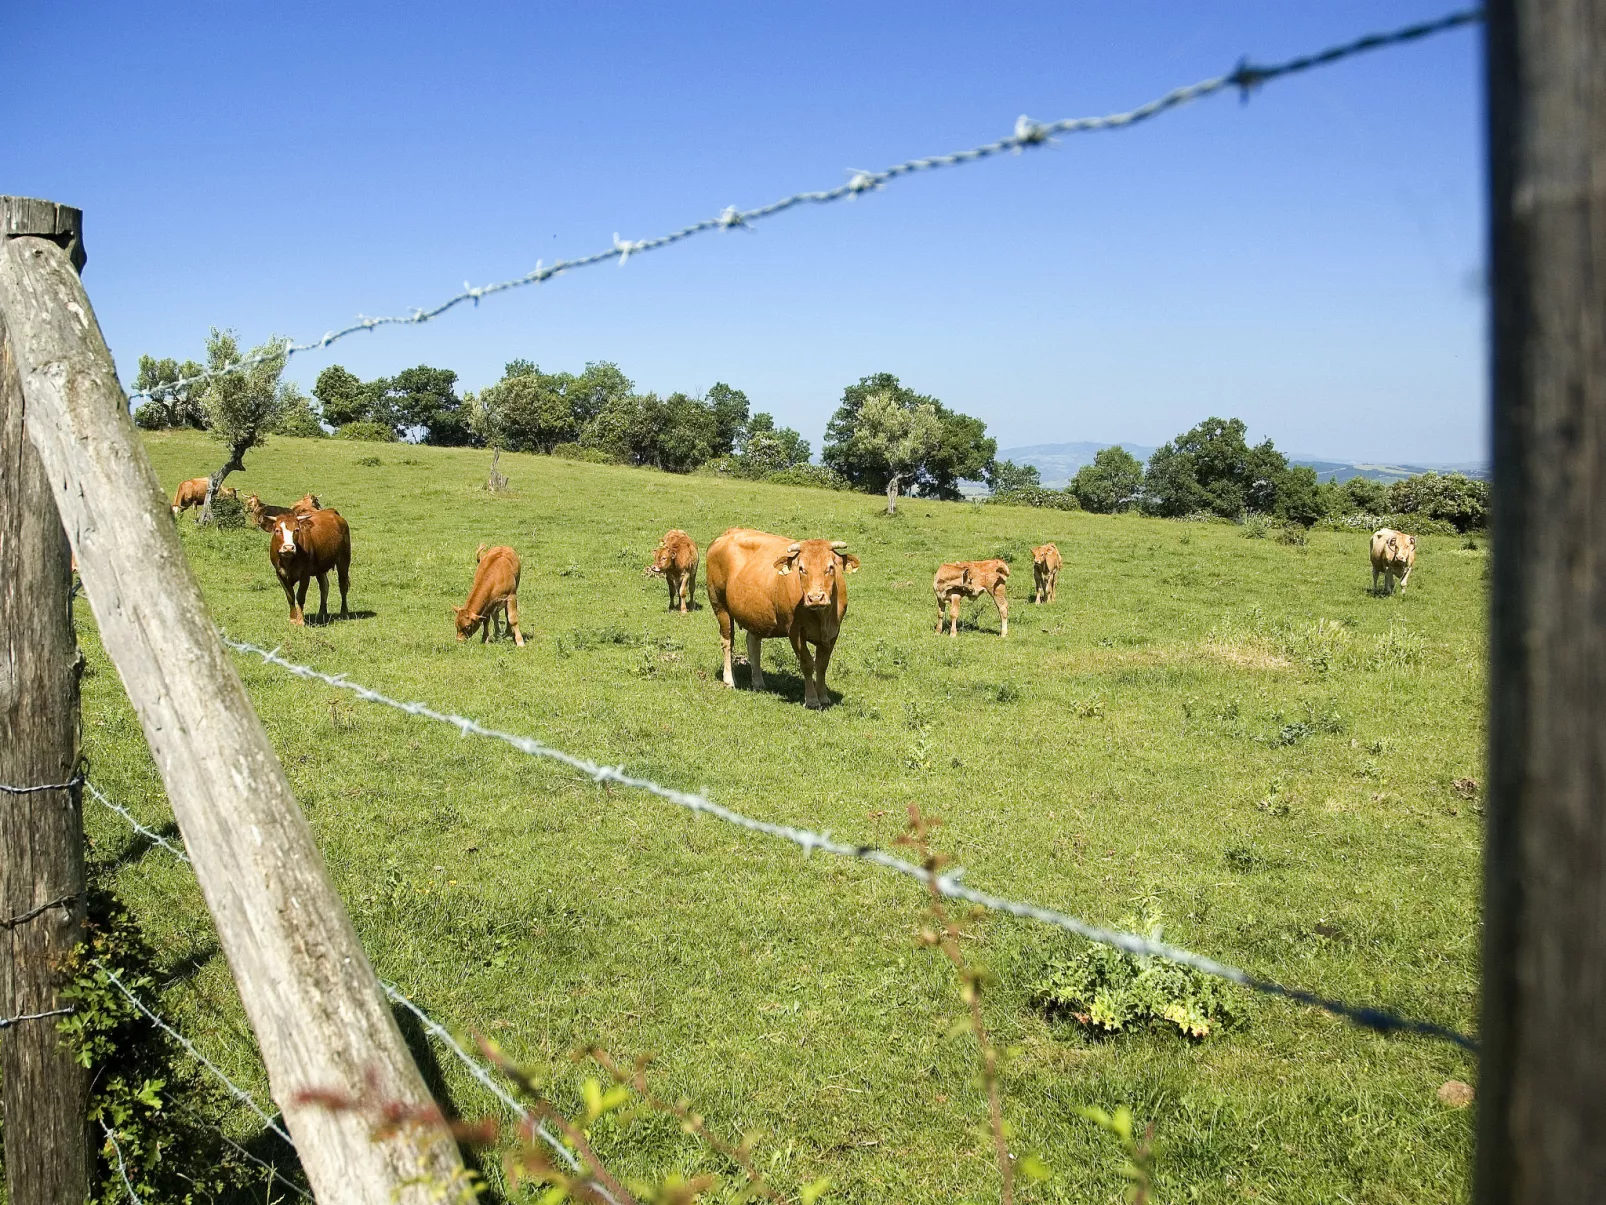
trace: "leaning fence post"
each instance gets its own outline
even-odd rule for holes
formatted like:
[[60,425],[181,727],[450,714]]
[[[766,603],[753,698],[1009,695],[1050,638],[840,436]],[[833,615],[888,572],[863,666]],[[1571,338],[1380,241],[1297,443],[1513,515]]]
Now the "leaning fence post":
[[1493,0],[1487,10],[1494,485],[1492,556],[1490,774],[1485,871],[1482,1045],[1476,1195],[1486,1205],[1606,1200],[1606,14],[1598,0]]
[[125,684],[164,782],[268,1070],[270,1085],[320,1205],[432,1203],[446,1184],[461,1189],[462,1166],[455,1147],[441,1131],[409,1130],[377,1142],[363,1119],[300,1102],[298,1093],[317,1088],[423,1106],[430,1100],[266,735],[221,644],[132,421],[92,307],[63,250],[42,238],[18,237],[0,249],[0,308],[19,367],[30,418],[28,435],[46,470],[103,642]]
[[[0,639],[0,783],[13,788],[45,787],[37,792],[0,791],[0,1019],[33,1015],[0,1031],[7,1200],[14,1205],[80,1205],[91,1195],[93,1158],[88,1118],[89,1070],[80,1066],[57,1032],[68,955],[84,940],[85,878],[80,787],[71,783],[79,762],[78,652],[71,617],[71,561],[69,547],[39,456],[28,440],[27,427],[38,420],[27,408],[17,368],[0,316]],[[37,236],[63,244],[82,267],[79,210],[18,198],[0,197],[0,237]]]

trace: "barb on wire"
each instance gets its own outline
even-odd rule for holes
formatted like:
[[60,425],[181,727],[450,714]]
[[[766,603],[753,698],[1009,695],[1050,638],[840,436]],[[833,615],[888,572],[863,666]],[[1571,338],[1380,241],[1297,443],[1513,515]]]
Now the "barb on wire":
[[[474,1078],[520,1118],[529,1117],[529,1110],[498,1081],[492,1076],[488,1069],[457,1042],[450,1033],[391,983],[379,979],[380,986],[392,1000],[410,1012],[425,1028],[429,1033],[443,1043],[463,1064]],[[536,1121],[535,1133],[576,1173],[582,1170],[579,1162],[571,1151],[542,1122]]]
[[7,784],[0,784],[0,793],[18,796],[40,793],[62,791],[70,791],[85,783],[84,774],[80,773],[65,782],[27,786],[19,786]]
[[351,692],[363,700],[454,727],[462,733],[501,741],[528,755],[563,764],[601,784],[609,783],[648,793],[695,813],[707,815],[741,828],[797,844],[807,856],[816,851],[858,860],[924,882],[945,897],[961,900],[995,911],[1047,924],[1138,957],[1152,957],[1183,965],[1253,990],[1321,1008],[1379,1033],[1406,1032],[1446,1040],[1472,1052],[1478,1050],[1475,1039],[1435,1023],[1402,1017],[1384,1009],[1356,1005],[1284,985],[1190,951],[1140,935],[1102,927],[1063,912],[973,889],[961,884],[962,868],[936,873],[873,846],[846,844],[824,833],[757,819],[716,803],[699,793],[684,792],[554,748],[531,738],[494,729],[461,715],[440,712],[420,702],[401,702],[349,680],[345,674],[331,675],[284,659],[276,652],[222,635],[222,643],[238,652],[252,655],[291,674]]
[[67,906],[80,899],[81,893],[73,892],[42,903],[27,911],[0,921],[0,929],[9,930],[27,922],[54,908]]
[[132,1184],[127,1171],[120,1146],[117,1142],[114,1132],[103,1120],[100,1125],[112,1147],[121,1179],[133,1205],[143,1205]]
[[191,858],[181,849],[154,831],[141,824],[126,808],[110,800],[91,782],[85,780],[84,785],[93,797],[110,810],[121,816],[135,831],[155,844],[164,848],[184,863],[193,865]]
[[278,1121],[261,1107],[250,1092],[234,1083],[228,1076],[202,1054],[192,1043],[149,1007],[108,967],[99,960],[91,963],[98,968],[117,989],[144,1015],[175,1040],[224,1086],[235,1098],[252,1110],[268,1128],[293,1148],[295,1143]]
[[5,1018],[0,1018],[0,1032],[16,1025],[27,1021],[44,1019],[52,1017],[68,1015],[74,1012],[73,1007],[69,1006],[41,1012],[20,1014]]
[[1245,58],[1232,72],[1180,87],[1134,109],[1113,114],[1039,122],[1022,115],[1009,136],[970,149],[908,160],[878,171],[855,171],[846,183],[828,189],[802,192],[747,211],[729,205],[718,214],[663,235],[637,240],[622,239],[616,232],[609,248],[584,256],[542,265],[521,276],[488,285],[464,287],[463,291],[432,307],[386,317],[361,317],[354,323],[302,344],[287,340],[229,364],[128,395],[130,400],[160,396],[271,360],[325,347],[356,333],[390,325],[417,325],[433,320],[467,301],[477,305],[483,297],[543,282],[561,274],[616,260],[622,267],[629,259],[706,233],[745,227],[800,206],[828,204],[878,190],[893,181],[919,173],[966,164],[1047,144],[1056,136],[1130,127],[1197,100],[1235,87],[1245,97],[1265,83],[1378,49],[1407,43],[1481,21],[1482,9],[1457,10],[1441,18],[1367,36],[1314,53],[1271,65],[1253,65]]

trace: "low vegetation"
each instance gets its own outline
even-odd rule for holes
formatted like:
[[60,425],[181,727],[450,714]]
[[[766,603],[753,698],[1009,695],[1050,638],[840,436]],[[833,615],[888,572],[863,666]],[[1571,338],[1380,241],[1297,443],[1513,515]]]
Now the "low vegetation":
[[[1235,525],[907,498],[891,518],[880,499],[706,474],[684,476],[503,452],[509,489],[487,492],[488,451],[274,438],[234,484],[283,504],[313,488],[352,523],[352,621],[291,629],[260,532],[178,525],[218,623],[294,659],[712,797],[755,815],[884,846],[899,838],[910,803],[945,822],[933,839],[980,886],[1112,924],[1166,917],[1166,939],[1287,983],[1473,1030],[1476,1011],[1486,552],[1460,537],[1424,535],[1407,597],[1372,595],[1365,532],[1311,529],[1303,546],[1241,538]],[[650,1052],[659,1095],[689,1102],[718,1134],[760,1136],[752,1157],[773,1185],[831,1185],[822,1201],[922,1202],[997,1199],[988,1099],[952,966],[918,946],[930,903],[917,884],[794,850],[242,660],[238,665],[377,970],[454,1028],[491,1036],[571,1116],[586,1117],[586,1072],[566,1056],[600,1044],[625,1065]],[[977,975],[1011,1141],[1052,1174],[1016,1182],[1021,1202],[1112,1201],[1139,1172],[1153,1201],[1342,1200],[1394,1203],[1466,1199],[1473,1122],[1435,1094],[1476,1067],[1454,1047],[1358,1030],[1318,1010],[1169,977],[1019,920],[954,912],[956,946]],[[712,612],[667,613],[663,583],[641,573],[666,528],[683,527],[702,544],[735,523],[846,541],[861,560],[830,678],[837,705],[811,714],[789,650],[766,648],[768,694],[723,688]],[[160,1005],[230,1075],[264,1093],[248,1030],[191,874],[91,803],[85,816],[96,849],[158,956]],[[81,605],[86,747],[99,785],[158,829],[169,815],[138,724]],[[597,1117],[591,1141],[620,1176],[657,1184],[729,1169],[672,1119]],[[513,545],[525,562],[519,609],[528,645],[456,643],[450,608],[466,598],[479,543]],[[1018,570],[1007,641],[989,599],[966,605],[958,640],[936,637],[931,575],[939,562],[1011,554]],[[409,1029],[426,1076],[449,1107],[479,1117],[495,1105],[460,1069]],[[216,456],[205,433],[177,430],[147,437],[164,486],[194,475]],[[1056,604],[1030,605],[1030,547],[1052,539],[1065,557]],[[231,1113],[230,1135],[249,1143],[258,1127]]]

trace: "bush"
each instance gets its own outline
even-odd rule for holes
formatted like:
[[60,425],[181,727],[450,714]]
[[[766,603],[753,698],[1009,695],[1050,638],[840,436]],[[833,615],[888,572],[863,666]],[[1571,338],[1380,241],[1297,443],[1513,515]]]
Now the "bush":
[[1257,512],[1249,512],[1244,515],[1240,534],[1247,539],[1261,539],[1266,538],[1272,533],[1272,524],[1267,515]]
[[617,464],[621,463],[618,457],[597,447],[584,446],[570,442],[554,444],[550,454],[555,457],[586,463],[603,464]]
[[806,464],[765,474],[760,480],[774,484],[800,486],[841,491],[851,488],[850,482],[842,475],[827,467],[810,464]]
[[243,503],[236,493],[219,493],[214,496],[212,506],[212,521],[219,529],[244,529],[250,526]]
[[367,442],[397,442],[395,431],[388,425],[365,420],[359,420],[342,425],[334,432],[334,437],[338,439]]
[[1036,486],[1015,489],[992,494],[984,500],[989,504],[1055,509],[1067,511],[1081,510],[1081,505],[1075,496],[1067,492]]
[[136,426],[143,430],[151,431],[165,429],[169,426],[168,417],[163,407],[153,402],[148,402],[133,411],[132,417]]
[[724,477],[740,477],[745,476],[741,462],[735,456],[718,456],[703,463],[693,470],[696,474]]
[[1386,527],[1418,535],[1457,535],[1457,529],[1448,521],[1430,518],[1417,514],[1377,514],[1355,513],[1330,518],[1317,525],[1330,530],[1373,532],[1381,528]]
[[[1070,1017],[1088,1029],[1108,1035],[1156,1025],[1173,1025],[1187,1038],[1202,1039],[1215,1029],[1243,1019],[1243,1001],[1227,983],[1185,966],[1153,958],[1139,958],[1105,945],[1085,942],[1078,949],[1049,957],[1039,979],[1030,987],[1033,1003],[1051,1013]],[[1157,940],[1161,934],[1160,913],[1151,907],[1146,909],[1140,923],[1125,917],[1117,927],[1127,930],[1147,930]]]
[[1470,478],[1458,473],[1441,475],[1433,471],[1392,483],[1389,489],[1389,507],[1396,512],[1448,523],[1458,532],[1487,527],[1489,514],[1489,486],[1487,482]]
[[379,467],[383,463],[378,456],[365,456],[358,458],[355,462],[357,466],[364,467]]

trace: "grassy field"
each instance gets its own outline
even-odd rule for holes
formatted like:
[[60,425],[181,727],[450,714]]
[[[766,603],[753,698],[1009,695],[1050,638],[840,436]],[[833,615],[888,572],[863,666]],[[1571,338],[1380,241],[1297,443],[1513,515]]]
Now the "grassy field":
[[[352,524],[353,621],[292,630],[261,532],[179,529],[216,618],[231,633],[322,668],[710,796],[740,810],[862,842],[890,843],[910,802],[943,818],[940,840],[979,886],[1111,923],[1157,905],[1172,940],[1281,981],[1470,1029],[1475,1026],[1481,809],[1451,784],[1483,773],[1486,550],[1427,536],[1406,598],[1373,597],[1364,534],[1313,533],[1305,547],[1244,538],[1231,527],[908,500],[893,520],[873,498],[504,455],[511,493],[485,494],[485,453],[274,438],[230,483],[286,503],[310,488]],[[660,1093],[689,1099],[724,1134],[763,1133],[758,1162],[788,1188],[829,1175],[833,1202],[940,1202],[997,1199],[973,1041],[946,1035],[962,1011],[947,962],[914,942],[926,902],[916,884],[769,842],[243,660],[238,664],[377,969],[452,1027],[490,1033],[570,1106],[585,1073],[564,1056],[593,1039],[622,1057],[653,1051]],[[1119,1154],[1074,1108],[1127,1105],[1155,1129],[1158,1201],[1421,1202],[1466,1199],[1472,1117],[1435,1099],[1446,1078],[1476,1079],[1472,1060],[1444,1044],[1364,1033],[1315,1009],[1258,999],[1244,1024],[1195,1043],[1159,1029],[1102,1040],[1033,1009],[1029,990],[1048,958],[1075,943],[1027,923],[994,916],[966,923],[966,953],[996,973],[985,1017],[1010,1054],[1002,1084],[1019,1147],[1042,1155],[1055,1176],[1021,1191],[1024,1201],[1117,1201],[1122,1190]],[[723,689],[713,613],[669,614],[665,585],[640,573],[663,529],[684,526],[702,546],[731,524],[847,540],[862,562],[830,676],[837,706],[811,714],[785,643],[765,644],[771,693]],[[192,878],[157,849],[139,853],[119,820],[90,805],[91,839],[175,972],[162,1004],[213,1059],[257,1090],[266,1086]],[[85,741],[100,787],[155,825],[171,816],[132,713],[83,607]],[[449,608],[466,598],[478,542],[513,544],[522,555],[525,647],[456,643]],[[990,600],[969,605],[958,641],[937,638],[930,576],[940,560],[1013,556],[1013,631],[1002,641]],[[725,1169],[670,1121],[604,1122],[595,1137],[610,1163],[629,1177]],[[212,468],[219,453],[203,436],[170,433],[146,443],[164,486]],[[1066,557],[1056,605],[1030,606],[1030,546],[1052,538]],[[454,1065],[429,1068],[461,1111],[490,1112],[490,1102]]]

